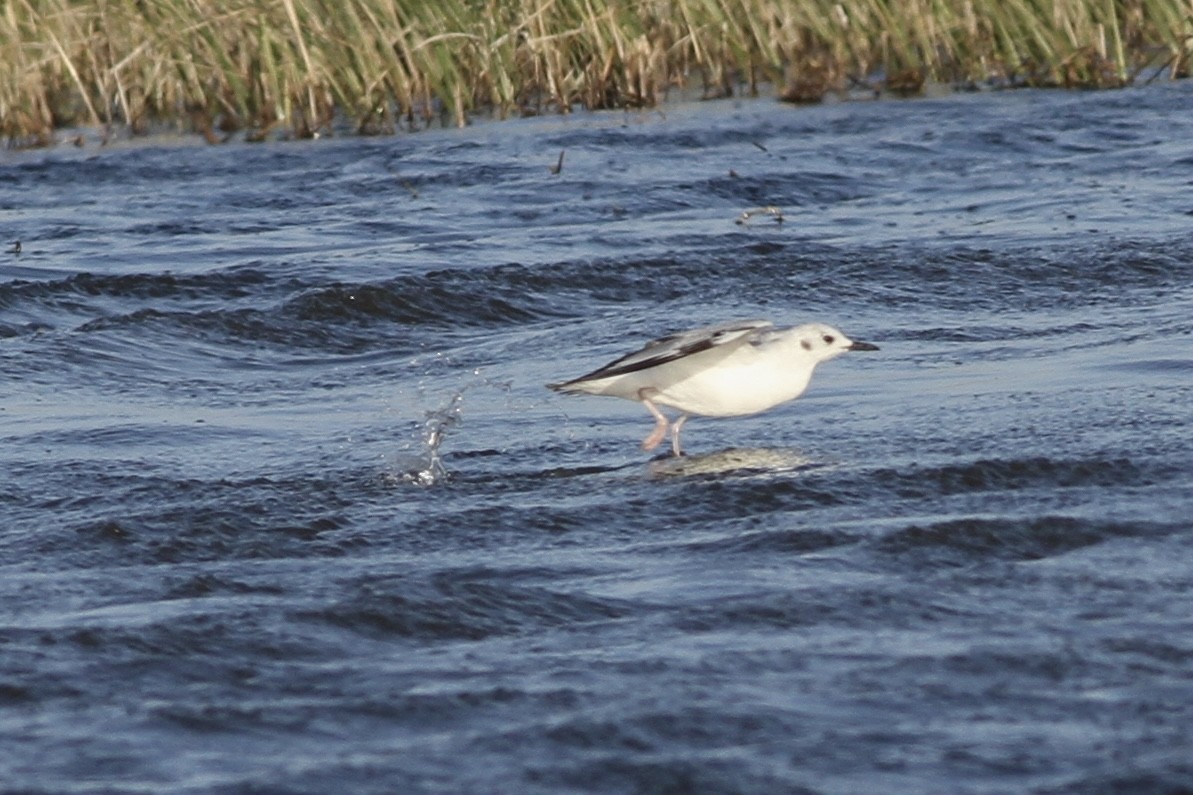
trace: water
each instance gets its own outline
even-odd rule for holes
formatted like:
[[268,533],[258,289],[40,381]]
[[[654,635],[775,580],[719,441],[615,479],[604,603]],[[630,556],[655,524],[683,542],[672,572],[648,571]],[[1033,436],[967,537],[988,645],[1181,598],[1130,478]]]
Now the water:
[[[171,141],[5,154],[0,161],[0,234],[22,252],[0,254],[0,781],[5,792],[814,793],[1178,792],[1193,789],[1193,465],[1188,454],[1193,408],[1193,84],[1162,84],[1110,93],[1019,92],[793,109],[767,100],[667,106],[654,112],[539,118],[400,137],[206,148]],[[758,315],[786,323],[818,318],[883,348],[824,364],[800,401],[755,418],[690,421],[682,462],[638,451],[652,419],[631,402],[554,395],[542,385],[587,371],[665,331]]]

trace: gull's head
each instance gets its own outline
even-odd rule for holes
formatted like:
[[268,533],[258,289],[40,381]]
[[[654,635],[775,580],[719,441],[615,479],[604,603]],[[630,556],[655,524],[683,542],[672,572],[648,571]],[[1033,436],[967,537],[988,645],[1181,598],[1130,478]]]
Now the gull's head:
[[817,362],[829,360],[847,351],[871,351],[878,350],[877,346],[864,342],[852,340],[835,328],[823,324],[813,323],[800,326],[792,329],[791,335],[799,349]]

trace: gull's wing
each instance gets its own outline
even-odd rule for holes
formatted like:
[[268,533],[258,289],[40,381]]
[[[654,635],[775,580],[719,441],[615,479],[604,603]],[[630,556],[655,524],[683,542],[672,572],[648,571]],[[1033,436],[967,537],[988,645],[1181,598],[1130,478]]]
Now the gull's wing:
[[622,357],[590,373],[567,382],[548,385],[553,389],[565,389],[581,382],[598,380],[627,374],[651,368],[720,346],[735,346],[748,341],[757,341],[765,330],[773,328],[774,323],[764,320],[744,320],[725,323],[681,332],[650,341],[640,350]]

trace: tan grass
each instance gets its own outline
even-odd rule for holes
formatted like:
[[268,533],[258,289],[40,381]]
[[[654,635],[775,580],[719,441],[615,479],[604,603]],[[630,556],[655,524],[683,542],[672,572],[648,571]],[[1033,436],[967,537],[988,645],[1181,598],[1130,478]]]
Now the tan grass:
[[274,133],[308,137],[330,130],[335,118],[350,120],[360,132],[384,132],[446,120],[462,125],[476,111],[511,114],[654,105],[672,88],[701,80],[708,97],[755,90],[767,81],[783,96],[805,102],[861,84],[913,93],[926,81],[1074,87],[1115,87],[1127,84],[1148,64],[1179,77],[1187,73],[1193,36],[1193,0],[627,0],[0,0],[0,135],[17,144],[49,143],[56,129],[69,125],[124,126],[138,132],[166,123],[194,128],[215,140],[238,130],[253,140]]

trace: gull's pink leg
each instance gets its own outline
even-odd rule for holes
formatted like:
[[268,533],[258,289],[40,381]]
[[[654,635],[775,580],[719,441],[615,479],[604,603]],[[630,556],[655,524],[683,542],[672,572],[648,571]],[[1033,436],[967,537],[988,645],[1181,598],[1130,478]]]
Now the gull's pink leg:
[[672,449],[675,456],[682,456],[680,441],[680,430],[689,416],[685,414],[680,416],[671,426]]
[[669,426],[668,420],[647,396],[647,389],[639,391],[639,397],[644,406],[650,411],[656,421],[656,426],[649,436],[642,443],[642,449],[648,451],[655,449],[666,436]]

